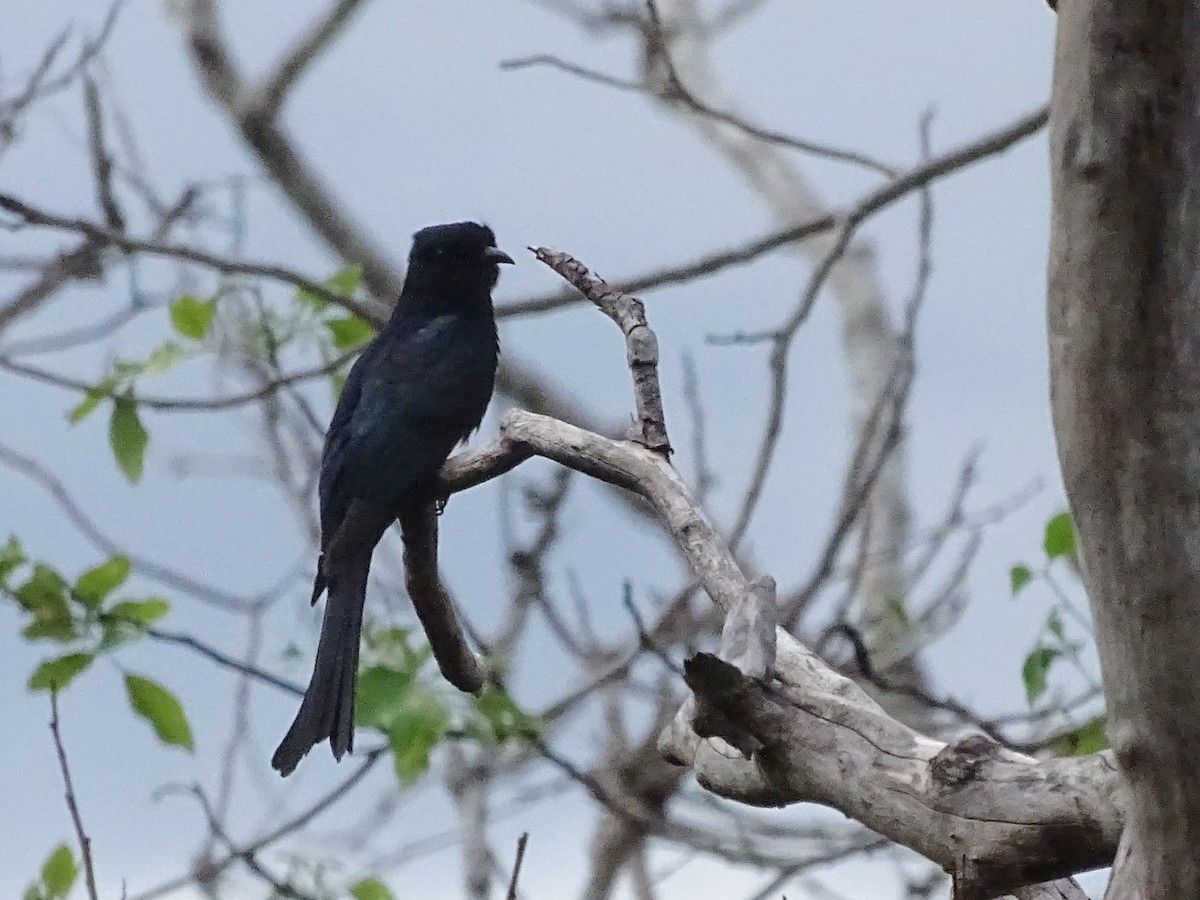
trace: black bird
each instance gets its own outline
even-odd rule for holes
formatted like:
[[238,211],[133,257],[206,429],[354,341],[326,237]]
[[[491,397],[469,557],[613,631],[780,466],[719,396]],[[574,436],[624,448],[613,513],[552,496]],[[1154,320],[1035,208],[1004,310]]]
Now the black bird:
[[287,776],[314,745],[329,737],[335,759],[352,749],[355,687],[364,601],[372,552],[390,524],[400,518],[407,545],[410,529],[433,519],[424,515],[436,499],[436,476],[453,448],[479,426],[493,391],[499,341],[490,294],[499,277],[498,264],[514,261],[497,247],[493,230],[472,221],[427,227],[415,233],[405,282],[395,310],[379,334],[367,345],[349,373],[325,439],[319,482],[321,549],[312,602],[329,590],[313,673],[295,720],[272,758],[273,767]]

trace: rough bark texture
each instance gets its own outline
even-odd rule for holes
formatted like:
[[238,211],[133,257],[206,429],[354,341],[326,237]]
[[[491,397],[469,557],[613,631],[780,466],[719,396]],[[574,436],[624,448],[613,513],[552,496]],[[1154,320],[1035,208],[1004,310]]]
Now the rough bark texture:
[[1197,277],[1200,134],[1196,112],[1200,8],[1191,3],[1125,0],[1075,0],[1061,4],[1051,116],[1053,227],[1049,274],[1049,308],[1053,406],[1059,450],[1093,610],[1108,706],[1109,733],[1128,792],[1128,870],[1121,871],[1119,896],[1161,900],[1200,897],[1200,768],[1195,761],[1200,735],[1200,287]]

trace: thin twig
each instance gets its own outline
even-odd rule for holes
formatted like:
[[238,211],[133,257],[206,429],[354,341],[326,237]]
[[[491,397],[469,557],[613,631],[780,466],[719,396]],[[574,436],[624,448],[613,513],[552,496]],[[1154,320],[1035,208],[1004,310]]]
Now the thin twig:
[[665,99],[679,101],[701,116],[733,127],[761,141],[796,150],[823,158],[859,166],[894,179],[900,174],[896,169],[864,154],[794,137],[778,131],[757,126],[734,114],[713,107],[699,98],[683,84],[671,56],[669,44],[655,0],[645,0],[650,22],[647,37],[655,42],[656,60],[663,64],[666,83],[660,90]]
[[98,202],[108,228],[117,232],[125,232],[125,219],[115,195],[112,176],[114,164],[105,142],[103,112],[99,89],[93,77],[85,74],[83,81],[85,105],[85,115],[87,120],[90,150],[97,193]]
[[[918,266],[913,290],[905,306],[903,327],[897,341],[897,355],[888,378],[875,400],[872,410],[863,428],[845,482],[842,505],[835,525],[819,558],[819,563],[795,602],[782,611],[781,620],[786,628],[794,628],[798,617],[827,579],[861,511],[868,502],[877,479],[903,437],[903,418],[915,375],[915,340],[918,317],[924,303],[932,270],[932,244],[933,210],[931,190],[927,186],[922,189],[918,230]],[[922,122],[922,141],[927,142],[930,118],[926,116]],[[879,432],[885,416],[889,417],[881,437]],[[872,450],[875,455],[867,462]]]
[[590,82],[617,89],[634,93],[644,94],[647,90],[642,82],[610,75],[572,62],[550,54],[536,54],[523,57],[502,60],[498,67],[503,71],[515,71],[536,67],[548,67],[560,70]]
[[90,900],[98,900],[98,892],[96,886],[90,839],[86,833],[79,810],[59,725],[57,698],[57,691],[52,689],[50,694],[51,714],[50,727],[65,788],[65,798],[80,846],[87,890]]
[[126,550],[113,542],[108,536],[108,529],[103,528],[87,514],[58,477],[33,458],[0,444],[0,464],[11,468],[38,483],[53,499],[81,533],[98,549],[109,556],[124,556],[130,560],[135,571],[189,594],[206,603],[228,610],[239,611],[277,595],[281,587],[275,586],[252,597],[244,597],[228,592],[147,558]]
[[[244,854],[255,854],[304,827],[328,809],[362,781],[390,749],[385,746],[370,750],[361,765],[343,781],[313,803],[302,812],[264,835],[245,845],[230,847],[228,854],[219,860],[208,862],[203,871],[207,876],[215,877],[233,863],[244,858]],[[133,896],[128,900],[152,900],[172,894],[196,880],[196,873],[172,879]]]
[[[359,353],[357,349],[342,354],[326,363],[266,381],[256,389],[223,397],[184,397],[176,398],[135,395],[130,399],[143,408],[171,412],[215,411],[233,408],[266,399],[280,390],[311,379],[329,375],[341,369]],[[0,355],[0,368],[16,374],[59,387],[91,394],[97,391],[98,385],[57,373]],[[111,390],[101,396],[115,396],[115,390]]]
[[186,260],[205,266],[226,274],[241,274],[267,278],[296,286],[379,325],[386,319],[386,312],[378,303],[365,303],[330,290],[320,283],[284,267],[231,259],[199,249],[157,240],[136,238],[87,220],[58,215],[38,209],[8,194],[0,194],[0,208],[17,216],[28,225],[82,234],[96,244],[116,247],[123,250]]
[[521,834],[518,839],[516,853],[513,870],[507,894],[507,900],[517,900],[518,894],[518,884],[520,872],[529,836],[528,831]]
[[695,473],[694,477],[696,499],[702,505],[707,505],[709,495],[717,480],[709,464],[706,416],[693,354],[685,351],[682,362],[684,399],[691,415],[692,425],[692,444],[691,448]]
[[231,657],[226,654],[190,635],[152,627],[145,630],[146,635],[154,640],[187,648],[221,666],[269,685],[294,696],[303,696],[304,690],[301,686],[278,677],[258,667]]
[[311,64],[337,36],[362,4],[363,0],[337,0],[328,13],[305,34],[281,62],[275,67],[274,74],[258,89],[250,106],[253,115],[266,119],[275,119],[289,90]]
[[[765,254],[802,240],[831,231],[847,219],[867,217],[928,184],[974,163],[1000,153],[1042,129],[1048,120],[1048,108],[1043,106],[1012,123],[950,152],[917,166],[866,195],[850,208],[816,217],[731,249],[709,253],[691,262],[616,281],[611,285],[616,289],[628,292],[637,292],[685,282],[750,262]],[[499,305],[496,316],[503,318],[541,313],[578,303],[581,299],[577,292],[569,291]]]
[[782,430],[787,388],[787,358],[794,336],[811,311],[822,288],[837,261],[841,258],[848,246],[856,224],[848,219],[841,225],[836,239],[812,274],[799,304],[787,321],[770,335],[773,344],[768,364],[771,380],[770,404],[750,483],[746,490],[734,524],[729,533],[729,548],[736,551],[747,532],[757,505],[761,497]]

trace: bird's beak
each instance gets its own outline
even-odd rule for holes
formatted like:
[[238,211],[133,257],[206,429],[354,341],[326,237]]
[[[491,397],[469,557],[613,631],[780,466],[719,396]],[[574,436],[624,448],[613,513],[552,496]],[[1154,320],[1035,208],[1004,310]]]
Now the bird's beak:
[[494,246],[487,248],[484,252],[484,259],[489,262],[496,264],[515,264],[513,259],[505,252]]

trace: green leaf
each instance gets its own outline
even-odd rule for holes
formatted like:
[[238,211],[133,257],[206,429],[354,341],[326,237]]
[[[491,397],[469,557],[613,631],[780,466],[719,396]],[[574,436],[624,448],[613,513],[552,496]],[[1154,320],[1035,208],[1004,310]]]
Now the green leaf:
[[348,376],[348,372],[343,370],[330,373],[330,381],[334,404],[338,401]]
[[66,610],[66,582],[56,571],[40,563],[35,566],[29,579],[15,591],[15,596],[24,608],[34,613],[45,608]]
[[361,671],[358,677],[355,714],[355,724],[360,727],[373,727],[388,732],[403,709],[414,681],[414,674],[383,666],[371,666]]
[[428,770],[431,752],[444,738],[449,725],[449,713],[442,699],[433,692],[416,684],[392,719],[388,734],[396,774],[402,784],[410,785]]
[[130,572],[131,566],[129,559],[123,556],[115,556],[104,563],[82,574],[75,583],[73,593],[93,609],[99,606],[111,592],[125,582]]
[[[334,293],[349,297],[353,297],[358,290],[361,281],[362,267],[356,264],[352,264],[341,269],[323,283],[323,287]],[[297,293],[297,300],[318,310],[325,310],[331,304],[324,297],[306,288],[300,288]]]
[[1055,737],[1047,746],[1058,756],[1079,756],[1099,752],[1106,749],[1110,746],[1106,733],[1104,716],[1098,716],[1079,726]]
[[1051,664],[1062,654],[1058,648],[1039,646],[1030,652],[1026,658],[1022,667],[1022,678],[1025,686],[1028,704],[1032,705],[1045,691],[1047,687],[1047,674]]
[[38,884],[32,884],[27,888],[22,897],[22,900],[48,900],[47,896],[44,892],[40,883]]
[[15,536],[11,536],[0,552],[0,583],[5,582],[10,574],[25,563],[27,559],[19,542]]
[[170,304],[170,316],[173,326],[182,336],[195,340],[202,340],[209,331],[214,317],[215,309],[214,300],[201,300],[191,295],[183,295]]
[[99,620],[102,630],[102,635],[99,645],[99,650],[106,651],[145,634],[149,626],[169,612],[169,603],[159,598],[152,598],[142,601],[121,601],[100,614]]
[[488,688],[484,693],[475,699],[475,708],[486,727],[472,729],[476,737],[486,744],[497,744],[510,740],[528,739],[540,733],[544,724],[541,719],[522,711],[508,694],[495,688]]
[[1024,587],[1028,584],[1032,577],[1032,572],[1026,565],[1022,564],[1014,565],[1010,570],[1010,582],[1011,594],[1014,596]]
[[50,897],[61,898],[66,897],[74,883],[78,874],[78,869],[70,849],[66,844],[60,844],[50,855],[43,864],[41,876],[44,885]]
[[375,330],[373,325],[357,315],[344,318],[329,319],[325,323],[333,338],[335,347],[341,351],[345,351],[358,347],[374,336]]
[[394,896],[384,883],[377,878],[372,877],[361,880],[351,886],[350,893],[354,900],[394,900]]
[[61,691],[77,676],[87,669],[93,661],[93,653],[72,653],[50,660],[44,661],[35,670],[28,681],[28,688],[33,691],[55,690]]
[[326,286],[332,291],[350,297],[356,293],[361,282],[362,266],[355,263],[344,267],[336,273],[326,282]]
[[181,705],[174,695],[159,684],[149,679],[131,674],[126,674],[125,683],[129,701],[133,710],[150,722],[160,740],[167,745],[180,746],[190,751],[194,749],[192,732]]
[[116,460],[122,471],[130,482],[135,483],[142,477],[145,450],[148,442],[148,434],[138,416],[136,403],[128,395],[115,399],[110,426],[110,443]]
[[102,401],[111,397],[119,382],[119,378],[114,375],[106,378],[87,391],[83,400],[68,413],[68,421],[72,424],[76,424],[91,413]]
[[151,598],[140,601],[123,601],[114,605],[105,612],[105,616],[117,620],[144,626],[149,626],[163,617],[169,612],[170,606],[166,600],[159,598]]
[[1075,551],[1076,543],[1073,521],[1069,512],[1063,512],[1049,520],[1045,528],[1044,549],[1047,557],[1051,559],[1071,554]]
[[166,342],[153,351],[144,364],[144,372],[154,375],[159,375],[165,373],[184,357],[184,351],[179,345],[173,342]]
[[1047,617],[1046,628],[1056,637],[1060,640],[1064,640],[1064,627],[1062,619],[1057,610],[1052,610]]
[[297,301],[319,311],[326,309],[331,303],[316,292],[304,287],[300,287],[297,292],[296,297]]
[[426,643],[413,647],[411,633],[408,629],[392,627],[383,629],[370,628],[364,629],[364,656],[370,665],[379,665],[413,675],[431,658],[432,652]]
[[57,572],[40,563],[35,566],[29,579],[14,591],[14,597],[23,608],[32,615],[34,621],[21,632],[28,639],[33,640],[46,638],[65,642],[76,638],[76,626],[67,603],[67,584]]

